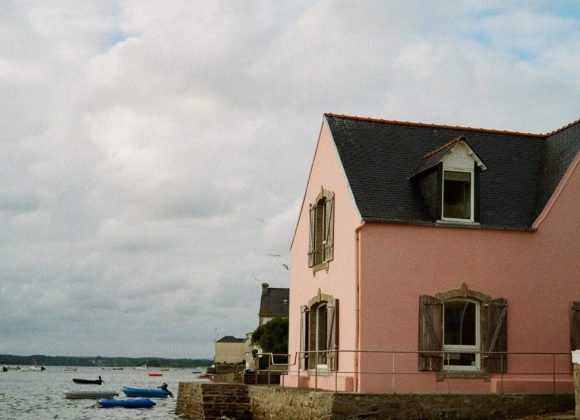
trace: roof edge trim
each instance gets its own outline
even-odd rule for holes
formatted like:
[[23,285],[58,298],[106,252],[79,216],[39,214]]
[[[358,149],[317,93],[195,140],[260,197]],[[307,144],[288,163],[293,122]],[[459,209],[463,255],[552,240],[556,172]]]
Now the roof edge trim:
[[537,230],[550,212],[552,208],[555,204],[566,185],[569,179],[577,166],[579,166],[580,160],[580,152],[577,152],[575,157],[570,164],[562,177],[559,182],[551,196],[539,215],[533,223],[532,227]]
[[330,113],[326,112],[325,116],[361,121],[411,126],[450,129],[455,129],[469,131],[513,135],[525,137],[545,138],[564,130],[576,124],[580,123],[580,119],[574,121],[562,127],[547,133],[530,133],[514,131],[481,128],[458,126],[428,123],[422,123],[407,121],[393,120],[356,116],[341,114]]

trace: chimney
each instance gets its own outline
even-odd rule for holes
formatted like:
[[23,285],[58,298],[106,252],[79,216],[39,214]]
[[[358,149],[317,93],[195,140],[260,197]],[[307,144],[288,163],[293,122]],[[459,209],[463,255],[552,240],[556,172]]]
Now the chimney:
[[262,283],[262,296],[265,296],[267,293],[269,286],[269,284],[267,283]]

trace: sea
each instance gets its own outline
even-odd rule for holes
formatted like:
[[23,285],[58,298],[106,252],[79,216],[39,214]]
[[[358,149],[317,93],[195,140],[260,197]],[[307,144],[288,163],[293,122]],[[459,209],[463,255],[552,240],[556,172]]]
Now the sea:
[[[65,367],[47,366],[45,371],[10,370],[6,372],[0,372],[0,419],[32,420],[41,419],[178,419],[175,412],[179,383],[201,381],[193,368],[178,368],[165,371],[158,369],[137,370],[127,367],[122,370],[97,367],[78,367],[76,371],[66,371]],[[156,404],[152,409],[101,408],[95,400],[79,399],[65,399],[65,391],[112,390],[119,393],[118,398],[123,398],[122,387],[153,388],[159,387],[166,382],[170,391],[174,394],[174,398],[154,399]],[[99,375],[105,382],[101,385],[81,385],[73,383],[73,378],[90,379],[98,379]],[[149,376],[150,373],[159,373],[164,376]]]

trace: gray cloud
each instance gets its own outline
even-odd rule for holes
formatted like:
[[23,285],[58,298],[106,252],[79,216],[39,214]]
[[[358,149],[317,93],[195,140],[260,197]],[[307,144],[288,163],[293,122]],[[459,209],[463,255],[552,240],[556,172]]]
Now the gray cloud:
[[580,83],[580,62],[574,58],[580,46],[579,14],[564,13],[551,1],[501,2],[443,1],[431,6],[418,2],[293,2],[289,4],[175,1],[168,5],[153,1],[106,1],[92,2],[7,2],[0,7],[0,261],[0,352],[140,356],[211,357],[215,334],[242,335],[256,327],[261,281],[280,287],[287,286],[288,272],[284,266],[324,111],[385,118],[537,132],[550,131],[577,118]]

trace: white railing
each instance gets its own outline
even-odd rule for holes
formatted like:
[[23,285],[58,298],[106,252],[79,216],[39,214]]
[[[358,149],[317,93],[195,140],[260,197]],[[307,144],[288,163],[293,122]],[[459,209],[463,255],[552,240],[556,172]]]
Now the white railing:
[[[291,374],[300,377],[308,376],[312,388],[319,389],[318,378],[325,377],[325,389],[328,389],[328,376],[334,376],[334,391],[339,393],[338,379],[344,376],[354,376],[362,379],[366,376],[383,376],[392,393],[397,393],[397,380],[404,376],[417,376],[432,372],[419,371],[417,364],[420,354],[440,360],[442,369],[436,373],[447,381],[466,379],[461,375],[452,375],[458,370],[449,370],[444,367],[450,364],[454,353],[441,351],[394,351],[372,350],[363,351],[347,350],[335,350],[333,351],[313,351],[297,352],[293,355],[262,353],[257,356],[268,359],[268,368],[259,370],[263,374]],[[572,364],[570,352],[472,352],[478,355],[478,360],[482,361],[481,366],[469,367],[460,373],[488,379],[493,376],[498,383],[497,392],[503,393],[506,378],[533,378],[540,381],[551,383],[551,393],[558,393],[557,382],[572,380]],[[340,370],[341,361],[345,361],[347,357],[358,360],[372,359],[372,370]],[[312,363],[312,368],[304,368],[310,359],[318,360],[321,355],[338,361],[338,370],[323,369],[316,363]],[[490,373],[486,371],[486,361],[490,356],[499,361],[499,373]],[[286,358],[287,363],[280,363],[280,358]],[[284,377],[279,383],[284,387]]]

